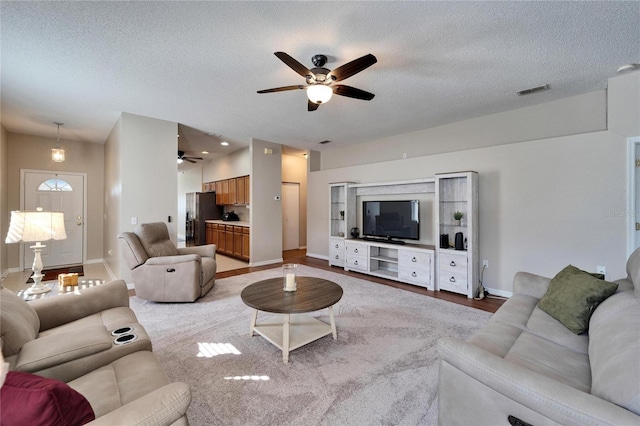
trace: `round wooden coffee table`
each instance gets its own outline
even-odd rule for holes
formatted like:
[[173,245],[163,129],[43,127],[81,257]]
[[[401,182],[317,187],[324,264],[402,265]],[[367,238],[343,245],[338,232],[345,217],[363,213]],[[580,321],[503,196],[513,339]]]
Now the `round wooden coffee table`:
[[[283,361],[287,364],[289,357],[289,352],[327,335],[332,334],[334,339],[338,339],[333,312],[333,305],[341,299],[343,291],[339,284],[320,278],[298,276],[296,280],[297,284],[297,291],[287,292],[283,290],[283,278],[276,278],[259,281],[244,288],[241,293],[241,299],[248,306],[255,309],[250,323],[250,335],[257,333],[283,351]],[[306,313],[320,310],[327,308],[329,312],[330,324],[326,323],[308,315]],[[258,311],[283,314],[282,318],[278,317],[268,319],[258,324],[257,319]]]

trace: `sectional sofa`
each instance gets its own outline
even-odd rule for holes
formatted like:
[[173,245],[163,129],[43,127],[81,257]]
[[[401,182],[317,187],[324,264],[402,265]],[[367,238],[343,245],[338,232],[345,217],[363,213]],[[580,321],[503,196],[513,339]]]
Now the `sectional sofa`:
[[[576,268],[567,267],[552,279],[524,272],[517,273],[514,280],[514,294],[494,315],[488,324],[468,341],[446,338],[439,342],[440,365],[439,388],[439,423],[443,425],[623,425],[640,425],[640,249],[630,256],[627,265],[627,277],[611,284]],[[576,311],[570,304],[578,300],[582,303]],[[574,285],[564,279],[570,271]]]
[[[186,413],[191,401],[190,387],[184,383],[171,383],[154,354],[149,337],[129,306],[129,296],[125,281],[118,280],[78,292],[26,302],[8,289],[0,288],[0,329],[2,340],[2,353],[9,371],[0,390],[2,401],[2,424],[81,424],[89,420],[96,425],[134,424],[139,425],[188,425]],[[59,419],[59,423],[50,423],[53,416],[80,416]]]

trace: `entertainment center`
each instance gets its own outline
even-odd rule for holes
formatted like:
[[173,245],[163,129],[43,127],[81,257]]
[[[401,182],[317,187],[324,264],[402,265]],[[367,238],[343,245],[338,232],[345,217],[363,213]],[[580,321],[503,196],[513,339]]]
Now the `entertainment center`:
[[[432,291],[443,290],[464,294],[469,298],[476,297],[478,290],[478,172],[457,172],[453,173],[438,174],[433,178],[405,181],[366,183],[342,182],[329,184],[330,196],[330,211],[329,264],[353,271],[381,277],[424,287]],[[433,221],[433,228],[419,222],[419,209],[423,208],[415,198],[421,194],[435,194],[434,206],[428,217]],[[432,239],[438,246],[405,242],[405,240]],[[379,196],[384,200],[367,201],[363,199]],[[432,228],[438,235],[424,236]]]

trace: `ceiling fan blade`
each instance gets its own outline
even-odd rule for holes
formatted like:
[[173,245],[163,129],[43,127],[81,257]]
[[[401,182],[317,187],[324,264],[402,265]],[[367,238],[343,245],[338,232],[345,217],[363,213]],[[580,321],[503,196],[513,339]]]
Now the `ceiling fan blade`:
[[331,86],[335,94],[338,95],[349,97],[362,100],[369,100],[373,99],[375,95],[366,91],[349,86],[345,85],[334,85],[336,86]]
[[377,59],[374,55],[368,54],[360,58],[354,60],[335,69],[329,73],[329,77],[330,77],[336,81],[340,81],[350,77],[376,63]]
[[291,90],[304,89],[307,87],[303,85],[296,85],[294,86],[287,86],[269,89],[267,89],[258,91],[256,92],[260,94],[263,93],[269,93],[285,91]]
[[317,104],[309,100],[308,101],[308,110],[309,112],[317,110],[319,106],[319,104]]
[[292,57],[286,53],[282,52],[275,52],[274,54],[282,61],[288,66],[299,74],[304,77],[312,76],[313,77],[314,75],[309,69]]
[[198,160],[203,160],[203,158],[199,157],[183,157],[183,159]]
[[185,157],[183,157],[183,160],[191,163],[195,163],[197,162],[189,158]]

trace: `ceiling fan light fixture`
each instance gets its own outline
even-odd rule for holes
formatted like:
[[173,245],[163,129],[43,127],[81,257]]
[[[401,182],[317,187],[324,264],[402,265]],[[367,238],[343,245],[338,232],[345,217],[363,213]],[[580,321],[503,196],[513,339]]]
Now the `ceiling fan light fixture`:
[[230,144],[226,141],[222,141],[220,144],[223,146],[227,146]]
[[327,102],[332,98],[333,90],[329,86],[322,84],[315,84],[307,87],[307,93],[308,99],[312,102],[316,104],[322,104]]
[[182,164],[184,160],[181,158],[177,158],[177,164]]

